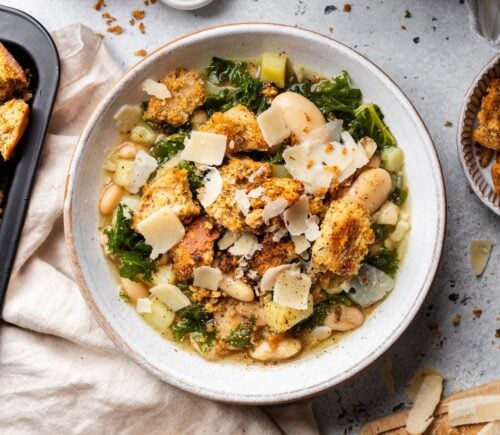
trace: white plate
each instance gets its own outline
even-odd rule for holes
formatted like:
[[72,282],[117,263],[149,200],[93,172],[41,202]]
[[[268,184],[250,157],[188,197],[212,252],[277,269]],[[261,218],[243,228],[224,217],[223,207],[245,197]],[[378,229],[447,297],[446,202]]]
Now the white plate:
[[[372,363],[386,351],[404,331],[415,316],[430,287],[440,259],[445,231],[445,198],[442,175],[434,146],[420,117],[403,93],[382,71],[361,55],[337,41],[313,32],[277,24],[234,24],[198,32],[176,40],[158,49],[126,74],[99,105],[82,134],[70,169],[65,209],[65,228],[71,261],[83,295],[102,327],[122,351],[159,378],[180,388],[205,397],[222,401],[249,404],[267,404],[294,400],[317,393],[345,381]],[[350,73],[354,86],[362,89],[365,101],[375,101],[381,108],[391,129],[406,157],[406,174],[410,189],[409,201],[412,229],[409,236],[407,253],[402,263],[395,289],[367,320],[365,324],[334,346],[285,364],[265,366],[206,361],[194,353],[184,351],[175,343],[163,339],[143,322],[135,312],[118,298],[116,276],[104,256],[99,243],[99,225],[98,202],[103,176],[101,164],[118,136],[112,116],[121,105],[141,102],[144,98],[139,84],[148,77],[160,78],[170,69],[181,66],[198,68],[208,64],[212,56],[229,57],[253,57],[265,52],[286,52],[295,62],[307,65],[327,75],[337,75],[344,69]]]

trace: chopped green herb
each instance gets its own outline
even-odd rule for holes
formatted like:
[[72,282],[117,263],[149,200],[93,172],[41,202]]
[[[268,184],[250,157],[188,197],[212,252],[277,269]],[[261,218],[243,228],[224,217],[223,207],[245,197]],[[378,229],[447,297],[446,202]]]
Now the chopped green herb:
[[395,275],[399,267],[399,260],[396,251],[387,249],[388,248],[383,248],[377,255],[371,256],[367,258],[367,263],[381,270],[390,276],[394,278]]
[[124,206],[120,204],[118,207],[115,225],[110,229],[104,231],[108,239],[108,250],[120,260],[119,272],[120,276],[135,281],[142,279],[150,282],[152,278],[152,273],[156,271],[156,266],[154,262],[150,257],[152,249],[150,245],[146,244],[145,239],[131,228],[132,217],[133,213],[129,210],[127,217],[124,213]]
[[206,69],[209,81],[218,86],[226,86],[222,89],[214,93],[207,95],[204,106],[209,114],[215,111],[225,111],[238,104],[242,104],[254,112],[262,112],[267,106],[265,97],[262,93],[263,87],[263,82],[258,79],[252,77],[248,71],[247,63],[240,61],[233,61],[214,57],[209,65]]
[[140,105],[142,110],[145,111],[149,108],[148,107],[149,101],[142,101]]
[[453,123],[451,121],[447,120],[444,125],[446,127],[452,127],[453,125]]
[[372,226],[372,228],[375,234],[376,241],[383,244],[385,240],[394,229],[395,228],[391,225],[384,225],[376,224]]
[[119,297],[122,301],[126,303],[130,303],[131,300],[130,297],[124,289],[120,289],[119,293]]
[[396,146],[396,140],[388,128],[383,121],[384,117],[379,107],[372,103],[368,103],[359,107],[355,112],[355,117],[349,126],[349,131],[355,140],[358,140],[365,136],[372,138],[376,143],[379,150],[389,147]]
[[283,164],[284,162],[283,153],[286,147],[286,146],[284,143],[278,150],[275,155],[270,158],[269,161],[270,163],[275,164]]
[[193,195],[196,195],[196,190],[203,185],[203,177],[197,174],[197,169],[193,162],[182,161],[176,166],[180,169],[185,169],[188,173],[188,181]]
[[205,309],[201,304],[192,304],[177,312],[177,316],[181,319],[171,327],[174,338],[179,341],[184,341],[189,335],[197,343],[201,351],[205,352],[215,345],[216,341],[216,334],[215,329],[211,330],[209,328],[209,323],[213,323],[213,315],[207,311]]
[[255,321],[255,317],[252,316],[247,324],[241,323],[235,328],[231,330],[229,334],[224,340],[227,344],[233,347],[240,349],[245,349],[249,347],[252,334],[254,329]]
[[406,188],[402,188],[396,187],[390,196],[390,200],[396,204],[396,205],[401,206],[405,203],[406,200],[408,195],[408,191]]
[[168,136],[160,140],[154,144],[151,150],[151,155],[157,160],[159,164],[163,163],[170,159],[184,149],[184,141],[187,135],[180,133]]
[[412,16],[411,12],[407,9],[406,8],[404,18],[411,18]]
[[346,120],[352,119],[355,111],[361,104],[362,94],[359,89],[351,87],[349,75],[345,70],[342,75],[315,83],[308,81],[290,86],[288,90],[294,92],[301,94],[310,100],[319,108],[323,115],[327,116],[333,113],[337,117]]

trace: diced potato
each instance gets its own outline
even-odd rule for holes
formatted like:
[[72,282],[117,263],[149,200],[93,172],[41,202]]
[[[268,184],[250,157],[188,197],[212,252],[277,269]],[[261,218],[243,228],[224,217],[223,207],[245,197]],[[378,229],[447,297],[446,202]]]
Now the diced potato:
[[397,172],[401,170],[404,162],[404,156],[403,152],[400,148],[396,147],[390,147],[384,149],[381,153],[381,158],[383,165],[385,169],[391,172]]
[[161,302],[157,299],[153,299],[151,307],[151,313],[144,313],[143,316],[147,323],[159,332],[165,331],[172,323],[175,317],[175,313],[168,308]]
[[114,116],[117,128],[120,133],[129,133],[140,120],[143,114],[143,111],[140,106],[136,105],[124,105],[118,110]]
[[308,308],[305,310],[299,310],[287,307],[284,307],[272,301],[266,303],[264,306],[265,317],[267,324],[277,332],[284,332],[291,328],[298,323],[311,315],[313,311],[313,299],[312,295],[309,295],[308,302]]
[[272,164],[272,177],[277,178],[292,178],[292,177],[284,165],[278,164]]
[[287,56],[283,54],[269,53],[265,53],[262,55],[261,66],[261,75],[260,77],[262,81],[272,82],[276,84],[279,88],[283,88],[285,85],[285,75],[287,59]]
[[131,130],[130,135],[130,140],[138,144],[147,146],[151,146],[155,142],[156,138],[156,134],[152,128],[147,124],[143,122],[140,122]]
[[398,220],[399,212],[399,207],[394,203],[389,201],[382,205],[382,206],[378,212],[377,216],[376,223],[382,225],[396,225]]
[[158,267],[156,272],[152,275],[152,282],[154,286],[165,284],[175,285],[177,281],[177,278],[175,273],[170,266],[163,265]]
[[114,183],[120,186],[125,187],[129,185],[132,179],[133,169],[134,165],[134,161],[129,160],[120,159],[116,161],[116,169],[113,175],[113,179]]
[[397,223],[397,224],[392,234],[391,232],[390,239],[394,242],[401,242],[404,238],[408,232],[410,228],[410,226],[408,222],[401,220]]
[[[131,218],[131,212],[134,214],[139,207],[140,201],[140,196],[131,194],[125,193],[122,198],[120,202],[121,205],[125,206],[123,209],[123,213],[126,218]],[[112,222],[113,227],[116,222],[116,216],[118,211],[118,207],[113,211]]]

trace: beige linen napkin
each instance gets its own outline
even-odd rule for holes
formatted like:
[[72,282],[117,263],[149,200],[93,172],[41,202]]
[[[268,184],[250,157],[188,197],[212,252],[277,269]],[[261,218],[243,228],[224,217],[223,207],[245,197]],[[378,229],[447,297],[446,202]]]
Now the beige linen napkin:
[[61,83],[54,111],[2,315],[4,321],[0,326],[0,433],[86,433],[132,433],[295,434],[318,433],[309,403],[303,403],[263,409],[222,404],[193,396],[158,380],[121,354],[99,327],[88,309],[73,279],[65,247],[62,219],[63,200],[66,174],[79,134],[91,112],[122,72],[108,53],[101,39],[82,25],[72,25],[52,34],[61,55],[62,72]]

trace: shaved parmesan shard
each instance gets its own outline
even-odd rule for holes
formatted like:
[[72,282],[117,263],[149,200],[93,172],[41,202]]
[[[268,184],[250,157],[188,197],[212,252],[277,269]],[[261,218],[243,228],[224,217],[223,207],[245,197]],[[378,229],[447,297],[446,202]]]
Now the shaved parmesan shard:
[[489,240],[473,240],[470,245],[470,256],[471,264],[473,271],[476,276],[480,276],[484,271],[486,267],[491,251],[493,243]]
[[136,311],[141,314],[144,313],[151,313],[152,311],[152,303],[150,299],[148,298],[138,298],[137,300],[136,307]]
[[267,224],[269,223],[269,220],[283,213],[288,206],[287,200],[283,198],[278,198],[272,201],[265,206],[263,210],[263,215],[262,215],[264,223]]
[[484,395],[480,396],[477,396],[454,400],[449,402],[448,407],[448,421],[451,426],[458,426],[468,424],[475,424],[500,420],[500,395]]
[[406,427],[406,431],[413,435],[423,434],[432,422],[434,418],[433,414],[441,398],[443,377],[436,375],[431,375],[426,377],[425,377],[415,399],[415,403],[408,416]]
[[306,225],[307,227],[305,233],[304,233],[306,238],[310,241],[314,241],[318,238],[320,234],[319,223],[319,218],[316,216],[310,216],[306,221]]
[[303,273],[300,273],[298,269],[293,268],[279,273],[273,288],[273,301],[282,306],[302,310],[308,309],[308,298],[311,285],[311,278],[307,275]]
[[162,83],[156,81],[148,77],[142,84],[142,90],[146,92],[146,93],[159,99],[163,99],[170,98],[171,94],[166,85]]
[[306,196],[304,194],[295,204],[284,212],[284,219],[286,227],[292,236],[304,234],[309,228],[308,224],[309,212],[309,202]]
[[256,178],[262,175],[266,172],[266,168],[265,166],[261,166],[249,176],[248,179],[249,182],[252,183],[254,182]]
[[177,286],[170,284],[162,284],[151,288],[150,292],[154,295],[169,308],[174,311],[177,311],[187,306],[191,303],[189,299]]
[[251,190],[247,193],[247,196],[250,198],[258,198],[264,195],[264,190],[262,187],[258,187]]
[[131,182],[126,188],[131,193],[138,193],[140,189],[147,181],[150,176],[156,169],[158,164],[155,158],[154,158],[144,151],[141,150],[136,154],[134,164],[132,171]]
[[409,385],[407,389],[406,394],[409,400],[414,401],[422,384],[424,379],[428,376],[433,375],[444,377],[441,372],[435,368],[431,366],[425,366],[418,369],[416,373],[412,377],[410,380]]
[[263,292],[270,291],[272,290],[275,284],[277,278],[279,274],[285,270],[292,268],[294,266],[291,264],[285,264],[278,266],[269,268],[263,275],[261,280],[260,287]]
[[113,118],[115,120],[116,126],[119,132],[123,134],[129,133],[136,125],[141,119],[143,114],[143,111],[140,106],[132,105],[123,105],[115,114]]
[[218,242],[218,248],[221,250],[225,250],[232,246],[238,237],[237,234],[234,233],[230,231],[227,231],[224,235]]
[[303,138],[302,143],[317,144],[323,145],[327,143],[335,141],[339,141],[341,136],[343,121],[339,119],[335,119],[337,120],[330,121],[320,127],[315,129],[310,132]]
[[236,189],[234,195],[235,201],[238,207],[243,215],[246,216],[249,214],[250,208],[251,205],[246,192],[245,191],[241,189]]
[[243,233],[235,242],[232,247],[228,250],[232,255],[239,256],[243,256],[249,259],[256,251],[261,249],[263,247],[258,242],[257,238],[254,234],[250,233]]
[[220,195],[222,191],[223,181],[219,171],[215,168],[210,168],[206,175],[204,177],[204,186],[201,191],[198,195],[198,199],[203,207],[206,208],[213,204],[217,199]]
[[185,140],[185,147],[181,153],[181,159],[198,163],[209,165],[220,165],[224,158],[226,147],[227,137],[224,135],[212,133],[196,131],[192,131],[189,139]]
[[222,273],[220,269],[207,266],[202,266],[194,269],[194,277],[193,286],[199,287],[215,291],[218,289],[220,281],[222,280]]
[[307,239],[304,235],[300,235],[298,236],[292,236],[291,238],[294,244],[295,248],[295,252],[299,255],[308,250],[311,245]]
[[347,131],[341,132],[341,138],[343,142],[345,148],[352,161],[350,165],[338,178],[339,181],[342,182],[353,174],[358,169],[364,166],[368,163],[369,159],[363,147],[355,142],[351,135]]
[[368,159],[370,159],[374,155],[377,150],[377,145],[373,139],[367,136],[362,138],[359,141],[359,143],[363,148]]
[[257,117],[257,122],[260,128],[266,143],[271,147],[281,143],[290,136],[291,132],[287,126],[285,120],[282,110],[277,106],[271,106]]
[[181,222],[172,209],[168,206],[164,206],[137,224],[137,230],[144,236],[146,243],[153,247],[150,257],[154,259],[159,255],[165,253],[174,246],[184,237],[185,231],[184,227]]
[[500,434],[500,421],[493,421],[495,422],[491,422],[482,428],[477,434],[478,435],[496,435]]

